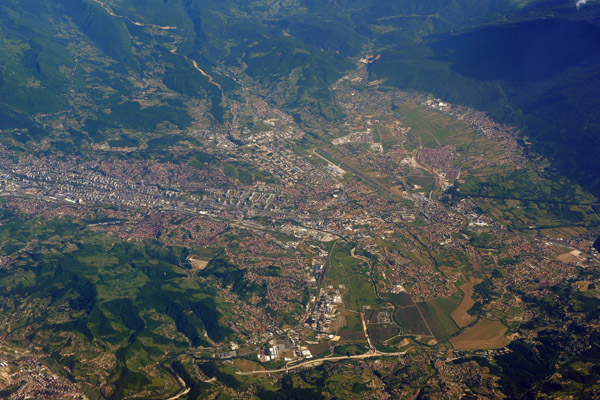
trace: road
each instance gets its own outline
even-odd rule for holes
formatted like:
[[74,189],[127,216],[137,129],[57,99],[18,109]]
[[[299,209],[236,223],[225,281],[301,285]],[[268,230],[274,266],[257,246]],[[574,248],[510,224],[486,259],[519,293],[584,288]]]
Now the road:
[[162,26],[153,24],[143,23],[133,20],[126,16],[119,15],[115,13],[103,2],[99,0],[92,0],[103,8],[110,16],[127,20],[133,24],[137,26],[145,26],[155,28],[162,30],[174,30],[178,27],[170,26]]
[[210,84],[214,85],[219,88],[220,91],[223,92],[221,85],[219,83],[215,82],[212,76],[208,74],[200,68],[195,60],[191,59],[190,59],[192,62],[196,70],[197,70],[204,76],[208,78]]
[[[155,28],[162,30],[175,30],[178,28],[174,26],[162,26],[153,24],[143,23],[133,20],[127,16],[119,15],[115,13],[103,2],[99,0],[92,0],[99,5],[110,15],[117,18],[125,19],[137,26],[143,26]],[[200,68],[195,60],[187,58],[192,62],[196,70],[197,70],[204,76],[208,78],[210,84],[215,85],[223,94],[223,89],[219,83],[215,82],[212,76],[208,74]],[[170,52],[175,53],[177,49],[174,49]],[[177,41],[175,38],[175,44]]]
[[236,374],[241,375],[268,374],[273,373],[288,372],[295,369],[316,366],[321,364],[324,362],[334,362],[351,359],[363,359],[377,357],[388,357],[405,355],[407,353],[405,352],[386,353],[377,351],[370,350],[366,353],[352,356],[340,356],[323,358],[306,361],[296,365],[283,367],[278,369],[270,370],[241,371],[236,372]]
[[184,388],[184,390],[178,394],[174,396],[170,397],[167,399],[165,400],[174,400],[178,399],[183,396],[189,393],[191,389],[191,388],[187,387],[189,388]]
[[370,351],[376,351],[375,347],[373,346],[369,336],[368,333],[367,325],[364,317],[364,313],[362,312],[360,312],[361,320],[363,328],[364,333],[367,340],[367,341]]

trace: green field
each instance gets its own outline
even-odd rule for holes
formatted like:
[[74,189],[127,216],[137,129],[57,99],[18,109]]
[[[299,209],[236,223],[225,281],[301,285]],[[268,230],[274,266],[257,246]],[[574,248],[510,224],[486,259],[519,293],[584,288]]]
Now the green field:
[[406,333],[418,335],[431,335],[429,330],[419,311],[416,306],[409,306],[411,307],[400,308],[396,311],[395,318],[402,326],[405,329]]
[[327,270],[325,281],[337,287],[340,283],[346,286],[346,290],[342,293],[345,306],[349,310],[362,311],[362,306],[370,306],[375,308],[383,304],[377,299],[371,283],[369,279],[369,268],[366,262],[351,256],[350,252],[353,246],[340,242],[336,242],[330,255],[329,260],[330,263]]
[[395,336],[400,332],[399,328],[396,325],[390,324],[388,325],[369,325],[368,329],[369,337],[374,341],[378,342],[385,341]]
[[455,333],[459,331],[459,329],[449,314],[460,304],[461,297],[459,291],[457,294],[450,298],[438,298],[422,303],[418,303],[426,319],[434,334],[439,341],[445,340]]
[[346,319],[346,325],[344,329],[356,332],[363,332],[363,327],[360,315],[356,313],[347,313],[345,317]]
[[414,303],[409,293],[388,293],[387,296],[393,304],[394,303],[396,306],[403,307],[414,305]]

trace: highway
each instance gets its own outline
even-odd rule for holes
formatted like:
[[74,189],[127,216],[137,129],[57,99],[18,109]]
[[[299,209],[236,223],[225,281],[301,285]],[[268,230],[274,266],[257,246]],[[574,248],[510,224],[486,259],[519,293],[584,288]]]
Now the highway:
[[292,370],[300,368],[308,368],[322,364],[324,362],[334,362],[352,359],[362,359],[378,357],[388,357],[405,355],[407,353],[405,352],[386,353],[375,350],[370,350],[363,354],[351,356],[340,356],[321,358],[302,362],[296,365],[290,366],[287,365],[282,368],[271,370],[240,371],[235,374],[242,375],[267,374],[284,372],[286,373]]

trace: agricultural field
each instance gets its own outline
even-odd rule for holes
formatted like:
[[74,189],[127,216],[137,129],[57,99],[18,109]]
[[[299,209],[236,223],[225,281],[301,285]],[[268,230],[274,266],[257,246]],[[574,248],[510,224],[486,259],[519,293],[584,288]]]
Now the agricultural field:
[[390,150],[398,145],[398,140],[395,134],[388,128],[380,124],[375,124],[373,128],[375,142],[382,144],[384,151]]
[[473,326],[467,329],[461,334],[450,339],[450,341],[456,349],[495,349],[505,347],[511,342],[511,338],[504,335],[508,329],[499,320],[482,319]]
[[408,334],[418,335],[433,336],[433,334],[421,315],[421,314],[417,306],[410,306],[408,307],[400,308],[396,310],[395,317],[396,319],[402,326]]
[[469,325],[476,319],[470,315],[466,312],[471,309],[475,303],[472,297],[474,293],[473,289],[473,285],[480,282],[472,278],[471,281],[463,283],[459,288],[464,294],[462,299],[460,303],[450,314],[450,316],[454,321],[459,328],[463,328]]
[[415,304],[413,303],[411,296],[407,293],[388,293],[387,296],[393,304],[394,304],[399,307],[406,307],[410,306]]
[[327,283],[337,287],[341,284],[345,286],[345,290],[342,294],[345,308],[349,310],[362,311],[363,306],[377,307],[383,303],[377,299],[369,278],[369,268],[366,262],[351,255],[351,245],[337,241],[332,247],[326,279]]
[[457,307],[459,299],[458,295],[450,298],[436,298],[422,303],[418,303],[429,326],[432,330],[435,336],[438,341],[444,341],[454,334],[458,332],[459,329],[453,320],[449,315]]
[[397,326],[393,324],[381,325],[375,325],[371,324],[368,328],[368,332],[369,336],[373,341],[378,342],[382,342],[386,341],[399,334],[400,330]]

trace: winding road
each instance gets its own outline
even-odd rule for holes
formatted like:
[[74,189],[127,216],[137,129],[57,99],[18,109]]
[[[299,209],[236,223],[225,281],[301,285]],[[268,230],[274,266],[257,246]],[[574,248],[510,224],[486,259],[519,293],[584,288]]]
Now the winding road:
[[[144,23],[133,20],[127,16],[119,15],[113,11],[103,2],[99,0],[94,0],[94,2],[101,6],[110,16],[117,18],[124,19],[137,26],[142,26],[154,28],[162,30],[175,30],[178,28],[174,26],[163,26],[154,24]],[[204,76],[208,78],[210,84],[214,85],[219,88],[219,89],[223,95],[223,90],[220,84],[214,81],[213,77],[201,69],[198,65],[196,61],[186,56],[184,57],[192,62],[196,70],[197,70]],[[171,53],[175,53],[177,49],[176,48],[172,50],[171,49]],[[175,39],[174,43],[177,43],[177,40]]]

